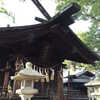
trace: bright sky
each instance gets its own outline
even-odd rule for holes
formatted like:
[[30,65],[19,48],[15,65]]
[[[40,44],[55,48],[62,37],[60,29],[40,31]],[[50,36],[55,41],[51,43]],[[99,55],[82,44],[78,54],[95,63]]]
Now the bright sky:
[[[13,23],[12,22],[11,18],[8,18],[8,16],[3,14],[0,15],[0,22],[3,22],[1,23],[0,24],[0,26],[6,26],[6,24],[10,24],[11,26],[14,25],[27,25],[36,23],[35,19],[34,21],[35,16],[40,17],[44,18],[43,17],[43,16],[37,8],[33,3],[31,0],[26,0],[24,3],[23,0],[6,0],[5,6],[10,13],[15,16],[15,24]],[[55,5],[54,0],[41,0],[42,5],[44,6],[46,10],[50,13],[51,16],[54,16],[56,7],[56,3]]]
[[[23,2],[24,0],[6,0],[5,6],[11,14],[15,16],[15,24],[13,23],[11,18],[4,14],[0,14],[0,26],[7,26],[7,24],[10,24],[12,26],[18,26],[25,25],[29,25],[37,23],[38,22],[33,19],[36,17],[44,18],[43,16],[37,8],[33,3],[31,0],[27,0],[24,2]],[[55,0],[41,0],[41,2],[44,8],[48,11],[51,16],[54,16],[56,11],[55,12],[56,8]],[[89,22],[79,21],[78,22],[76,21],[77,22],[72,25],[71,24],[71,29],[72,27],[73,31],[78,32],[84,31],[83,32],[88,30],[88,28],[90,25],[90,23]]]
[[89,28],[91,25],[90,21],[85,21],[81,20],[79,21],[75,21],[75,23],[71,25],[70,26],[74,32],[78,33],[83,32],[89,31]]

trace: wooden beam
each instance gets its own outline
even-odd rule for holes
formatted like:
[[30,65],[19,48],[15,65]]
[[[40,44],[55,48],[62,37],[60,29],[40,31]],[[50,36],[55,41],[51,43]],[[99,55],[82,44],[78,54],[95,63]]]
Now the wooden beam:
[[5,72],[4,77],[3,89],[7,89],[8,87],[9,76],[9,72],[7,72],[9,71]]
[[73,3],[64,8],[64,10],[60,12],[61,17],[62,16],[67,16],[65,15],[70,16],[78,12],[79,10],[80,12],[80,7],[77,3]]
[[32,0],[33,2],[36,6],[41,12],[45,17],[48,21],[49,19],[50,21],[51,17],[41,4],[38,0]]
[[67,26],[73,23],[74,23],[74,19],[73,19],[72,15],[76,13],[80,10],[80,6],[75,3],[73,3],[64,8],[64,10],[62,10],[62,11],[58,13],[53,17],[52,18],[50,21],[51,25],[54,24],[59,24],[59,23],[63,24]]
[[57,91],[56,100],[63,100],[64,96],[63,89],[63,76],[62,65],[59,71],[57,71],[57,88],[58,86]]
[[36,21],[44,23],[48,21],[38,17],[35,17],[35,19]]

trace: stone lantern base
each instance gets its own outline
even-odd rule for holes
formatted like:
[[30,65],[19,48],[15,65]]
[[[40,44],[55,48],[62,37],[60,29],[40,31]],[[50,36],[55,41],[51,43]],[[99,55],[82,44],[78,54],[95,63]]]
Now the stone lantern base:
[[26,89],[20,89],[16,90],[16,93],[19,94],[20,98],[21,96],[21,100],[31,100],[31,99],[33,96],[33,94],[37,94],[38,92],[38,90],[36,89],[28,89],[24,88]]
[[21,98],[21,100],[32,100],[30,99],[34,96],[32,95],[19,95]]

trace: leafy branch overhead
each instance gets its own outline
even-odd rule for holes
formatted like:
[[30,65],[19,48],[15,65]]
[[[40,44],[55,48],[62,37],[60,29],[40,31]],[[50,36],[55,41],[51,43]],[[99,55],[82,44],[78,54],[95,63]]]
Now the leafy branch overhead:
[[0,13],[3,13],[8,15],[8,13],[6,9],[2,7],[0,9]]
[[100,9],[99,11],[100,4],[100,0],[56,0],[57,2],[57,10],[60,10],[64,8],[65,5],[66,7],[66,5],[71,3],[74,2],[78,3],[81,7],[81,9],[80,14],[82,18],[84,18],[88,19],[89,18],[95,20],[100,20],[100,17],[97,16],[100,16]]
[[13,23],[15,23],[15,18],[14,14],[11,13],[13,12],[9,12],[7,8],[6,10],[5,4],[5,0],[0,0],[0,13],[3,14],[7,15],[7,16],[12,18]]

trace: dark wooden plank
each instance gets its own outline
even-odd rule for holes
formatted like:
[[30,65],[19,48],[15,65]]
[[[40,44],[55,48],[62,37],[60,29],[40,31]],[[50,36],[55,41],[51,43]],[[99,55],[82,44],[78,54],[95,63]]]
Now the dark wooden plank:
[[47,21],[41,18],[37,17],[35,17],[35,20],[43,23],[47,22]]
[[32,0],[33,2],[41,12],[48,20],[52,18],[51,17],[41,4],[38,0]]
[[72,15],[76,13],[80,10],[80,6],[75,3],[73,3],[71,4],[66,7],[65,8],[65,9],[60,12],[53,17],[49,22],[49,23],[54,24],[62,24],[66,25],[66,26],[71,24],[74,23],[74,18],[73,20]]

